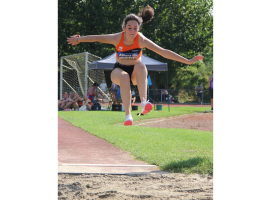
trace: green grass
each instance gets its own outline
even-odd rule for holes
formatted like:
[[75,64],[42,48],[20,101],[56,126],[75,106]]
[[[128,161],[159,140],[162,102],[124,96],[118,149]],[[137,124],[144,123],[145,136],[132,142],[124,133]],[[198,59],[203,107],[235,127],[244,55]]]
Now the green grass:
[[[118,123],[124,124],[125,116],[124,112],[102,111],[80,112],[62,112],[58,112],[59,117],[69,122],[74,126],[79,127],[93,135],[103,139],[117,147],[121,148],[122,150],[131,152],[137,159],[145,161],[150,164],[158,165],[161,170],[167,170],[173,172],[208,174],[213,175],[213,132],[186,129],[170,128],[156,128],[136,126],[131,126],[115,125]],[[132,113],[134,121],[152,118],[167,117],[198,112],[203,112],[207,109],[203,107],[171,107],[168,113],[168,108],[163,106],[163,111],[157,111],[155,110],[143,116],[137,116],[137,111],[133,111]]]

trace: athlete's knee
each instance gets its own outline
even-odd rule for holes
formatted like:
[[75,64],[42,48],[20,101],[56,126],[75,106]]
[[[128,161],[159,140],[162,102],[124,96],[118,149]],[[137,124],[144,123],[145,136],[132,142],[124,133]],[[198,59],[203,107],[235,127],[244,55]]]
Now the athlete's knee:
[[129,74],[125,73],[121,75],[120,79],[120,83],[122,84],[126,84],[130,82],[130,78]]
[[139,62],[135,64],[134,69],[134,70],[139,71],[145,71],[146,69],[145,63],[144,65],[142,62]]

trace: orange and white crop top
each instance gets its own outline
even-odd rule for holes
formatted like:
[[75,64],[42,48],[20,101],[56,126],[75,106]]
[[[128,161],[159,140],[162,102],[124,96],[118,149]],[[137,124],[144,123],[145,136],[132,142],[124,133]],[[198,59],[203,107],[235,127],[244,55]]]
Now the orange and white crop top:
[[138,41],[139,37],[139,33],[137,33],[137,37],[136,35],[133,45],[129,46],[125,46],[124,43],[124,34],[125,32],[123,30],[122,35],[119,43],[116,47],[116,56],[121,59],[124,60],[136,60],[141,57],[142,53],[142,48],[139,47]]

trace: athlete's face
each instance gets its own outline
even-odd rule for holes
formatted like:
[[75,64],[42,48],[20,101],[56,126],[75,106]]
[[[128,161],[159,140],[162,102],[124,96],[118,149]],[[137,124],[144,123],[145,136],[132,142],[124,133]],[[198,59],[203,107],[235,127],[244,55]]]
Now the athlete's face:
[[133,39],[135,38],[138,32],[139,28],[139,23],[138,25],[137,21],[133,20],[131,20],[127,22],[125,29],[126,33],[128,38]]

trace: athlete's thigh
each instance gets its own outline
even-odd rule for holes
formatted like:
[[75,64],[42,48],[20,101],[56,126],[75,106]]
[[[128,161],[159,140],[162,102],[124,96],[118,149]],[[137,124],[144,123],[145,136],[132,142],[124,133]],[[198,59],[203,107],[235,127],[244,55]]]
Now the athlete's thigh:
[[[131,75],[131,80],[133,84],[133,85],[137,85],[137,79],[135,69],[137,66],[138,65],[142,62],[139,62],[140,63],[136,63],[134,67],[134,69]],[[142,63],[142,64],[143,64],[144,63]]]
[[134,84],[132,85],[137,85],[137,79],[136,74],[134,69],[131,75],[131,82]]
[[116,84],[119,85],[120,85],[120,81],[123,76],[124,75],[128,75],[128,73],[119,68],[115,68],[111,73],[111,81]]
[[134,69],[131,76],[131,80],[133,84],[133,85],[137,85],[137,81],[136,72],[134,71],[138,70],[139,72],[143,71],[142,72],[146,71],[148,74],[145,64],[141,63],[143,62],[139,62],[135,64]]

